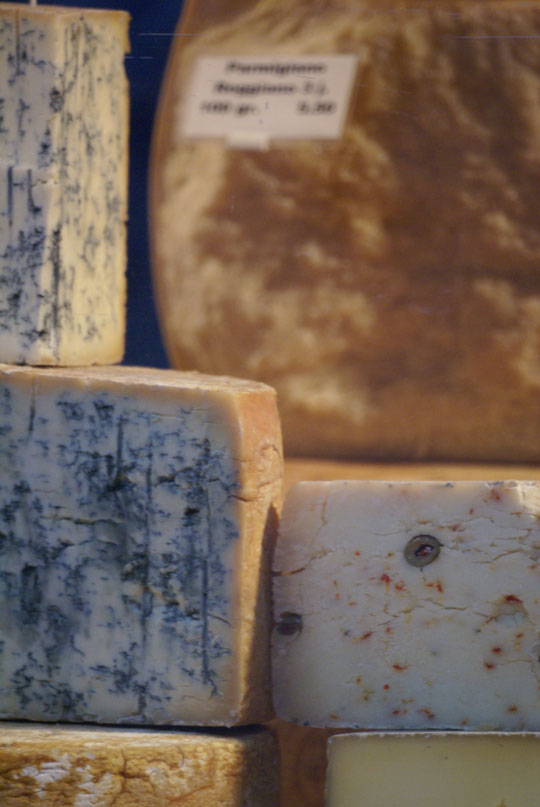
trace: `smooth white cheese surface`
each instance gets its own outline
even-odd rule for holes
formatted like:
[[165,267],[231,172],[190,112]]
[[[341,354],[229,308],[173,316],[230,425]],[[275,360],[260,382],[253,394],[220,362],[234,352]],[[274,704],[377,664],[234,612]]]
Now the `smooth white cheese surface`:
[[41,369],[0,366],[0,717],[17,719],[200,725],[226,725],[263,720],[269,715],[267,579],[269,526],[279,505],[281,485],[281,445],[274,391],[263,385],[223,378],[136,368]]
[[1,3],[0,14],[0,361],[48,365],[110,363],[121,360],[124,352],[126,239],[128,160],[128,88],[122,60],[129,47],[127,33],[129,16],[123,12],[39,7]]
[[[428,482],[305,482],[293,487],[287,497],[274,562],[274,593],[273,674],[276,711],[281,718],[308,725],[392,729],[460,728],[467,729],[537,729],[540,725],[540,487],[538,483]],[[423,568],[409,564],[404,553],[409,541],[417,536],[431,536],[441,543],[439,556]]]
[[278,795],[277,749],[270,733],[264,730],[231,732],[227,735],[170,730],[166,731],[85,727],[65,727],[45,728],[39,725],[7,723],[0,725],[0,802],[3,807],[108,807],[176,807],[206,807],[211,804],[223,807],[275,807]]
[[329,764],[325,804],[329,807],[473,807],[532,807],[540,802],[540,769],[538,762],[540,751],[540,734],[469,733],[456,732],[435,734],[405,733],[379,734],[346,734],[331,738],[328,745]]

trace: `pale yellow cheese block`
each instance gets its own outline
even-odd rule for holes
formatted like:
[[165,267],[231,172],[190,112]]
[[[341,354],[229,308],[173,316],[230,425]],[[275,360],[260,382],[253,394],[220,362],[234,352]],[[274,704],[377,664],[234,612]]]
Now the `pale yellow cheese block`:
[[275,743],[270,733],[264,730],[214,734],[194,732],[72,727],[44,728],[36,724],[0,723],[0,802],[3,807],[210,807],[276,807],[278,800],[278,758]]
[[326,807],[462,807],[532,807],[540,802],[540,769],[538,763],[540,751],[540,734],[468,733],[453,733],[355,734],[337,737],[329,741],[329,762]]
[[[164,338],[174,367],[233,373],[266,381],[278,390],[287,454],[351,458],[537,461],[540,457],[538,398],[540,387],[540,217],[537,202],[540,189],[540,3],[513,1],[390,3],[353,0],[232,2],[220,11],[213,0],[189,2],[173,46],[154,139],[151,207],[154,275]],[[183,140],[179,132],[194,66],[200,57],[287,57],[355,53],[359,60],[355,92],[341,140],[274,141],[267,152],[230,148],[222,140]]]

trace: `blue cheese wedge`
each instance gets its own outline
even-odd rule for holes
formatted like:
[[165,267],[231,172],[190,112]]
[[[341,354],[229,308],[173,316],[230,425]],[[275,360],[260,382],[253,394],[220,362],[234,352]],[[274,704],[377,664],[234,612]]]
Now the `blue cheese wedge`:
[[414,729],[537,730],[540,726],[540,484],[536,482],[371,482],[300,483],[291,489],[286,501],[276,552],[274,575],[275,628],[273,636],[273,674],[276,711],[281,718],[308,725],[370,729]]
[[0,7],[0,282],[0,361],[12,363],[80,365],[120,361],[124,352],[127,191],[128,173],[128,87],[122,60],[129,46],[127,33],[129,18],[127,13],[2,3]]
[[239,731],[224,735],[183,731],[163,731],[134,729],[66,727],[61,728],[7,723],[0,728],[1,807],[19,807],[23,804],[42,807],[161,807],[180,804],[184,807],[206,807],[211,804],[223,807],[274,807],[278,802],[278,777],[277,750],[271,734],[264,730]]
[[74,369],[12,367],[0,365],[0,717],[11,719],[193,725],[230,725],[263,721],[269,714],[269,558],[269,546],[280,503],[282,462],[280,432],[274,391],[264,385],[233,379],[127,367]]
[[529,807],[540,802],[540,774],[538,763],[540,748],[540,733],[466,733],[460,732],[431,734],[394,732],[386,734],[348,734],[331,738],[328,747],[329,761],[326,800],[327,807],[417,807],[457,807]]

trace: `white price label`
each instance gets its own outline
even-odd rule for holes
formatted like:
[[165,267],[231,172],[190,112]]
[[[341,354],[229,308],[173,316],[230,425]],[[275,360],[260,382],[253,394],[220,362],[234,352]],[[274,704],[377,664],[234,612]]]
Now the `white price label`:
[[353,86],[358,58],[352,55],[310,56],[292,58],[218,57],[200,58],[196,64],[186,96],[180,123],[180,135],[189,138],[226,138],[232,146],[261,148],[266,146],[270,140],[303,138],[320,139],[335,139],[341,137]]

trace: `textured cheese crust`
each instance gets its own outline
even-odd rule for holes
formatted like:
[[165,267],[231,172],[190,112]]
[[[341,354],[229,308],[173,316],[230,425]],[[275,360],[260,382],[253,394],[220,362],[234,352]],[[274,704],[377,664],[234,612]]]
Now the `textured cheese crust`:
[[4,66],[0,74],[0,361],[14,363],[80,365],[120,361],[124,353],[126,237],[128,165],[128,88],[122,59],[129,48],[127,13],[2,3],[0,8],[0,55]]
[[[275,556],[274,585],[273,683],[276,713],[284,719],[304,724],[331,727],[398,729],[430,728],[536,730],[540,725],[540,483],[424,482],[334,482],[297,484],[287,495]],[[431,538],[440,543],[438,557],[427,550]],[[433,561],[423,566],[415,565],[429,554]],[[408,542],[421,535],[420,544]]]
[[277,753],[271,734],[262,730],[223,736],[200,733],[119,729],[53,728],[47,729],[34,725],[25,726],[7,723],[0,726],[0,800],[3,807],[133,807],[204,807],[212,805],[223,807],[276,807],[278,796],[278,776]]
[[[154,269],[164,335],[171,361],[175,367],[245,375],[263,380],[278,389],[287,455],[399,458],[433,458],[532,461],[540,459],[538,396],[540,385],[540,217],[536,200],[540,194],[540,3],[482,2],[363,3],[358,0],[294,0],[284,8],[282,0],[229,3],[218,13],[214,4],[193,0],[188,9],[174,46],[154,141],[152,223]],[[180,141],[178,124],[195,60],[204,56],[294,56],[357,53],[359,62],[356,91],[343,137],[339,142],[274,143],[267,153],[227,148],[221,141]]]
[[329,742],[329,761],[326,800],[326,807],[433,807],[518,807],[530,807],[540,801],[540,773],[538,762],[540,734],[458,733],[409,734],[350,734],[332,738]]
[[135,368],[41,369],[0,366],[0,511],[3,515],[0,545],[0,718],[193,725],[229,725],[261,721],[269,716],[269,552],[280,504],[282,463],[280,433],[274,391],[260,384],[226,378]]

